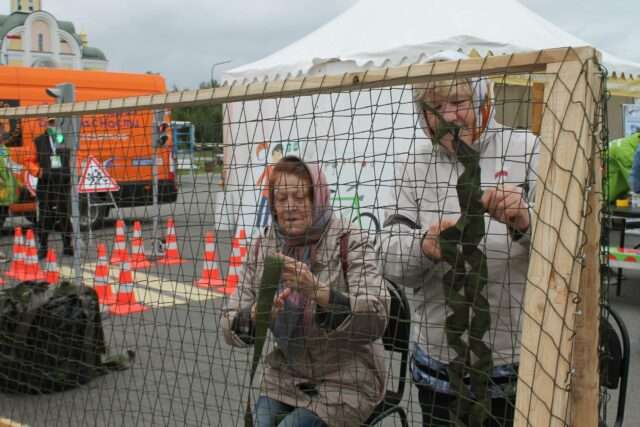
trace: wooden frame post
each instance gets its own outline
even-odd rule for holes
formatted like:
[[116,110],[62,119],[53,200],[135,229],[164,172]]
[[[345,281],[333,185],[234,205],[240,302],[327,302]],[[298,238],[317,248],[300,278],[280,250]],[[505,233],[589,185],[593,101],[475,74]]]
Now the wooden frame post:
[[[596,50],[580,50],[577,59],[547,65],[547,73],[551,80],[545,86],[545,108],[543,113],[537,183],[533,213],[532,246],[523,314],[522,339],[516,405],[515,426],[564,426],[571,422],[571,412],[577,414],[572,426],[598,426],[598,369],[591,370],[593,363],[597,363],[597,344],[598,316],[585,322],[599,302],[598,258],[600,237],[596,196],[592,188],[593,169],[601,166],[593,159],[597,154],[594,131],[597,104],[600,98],[602,76],[597,67],[599,60]],[[576,321],[577,302],[581,309],[580,320]],[[588,387],[572,395],[579,387]],[[586,353],[573,357],[578,350]],[[589,264],[584,272],[584,260]],[[589,204],[585,199],[590,194]]]
[[545,93],[544,83],[540,82],[533,82],[531,89],[531,100],[532,104],[531,115],[531,131],[536,135],[540,135],[542,124],[542,117],[544,106],[544,91]]
[[585,267],[580,288],[580,298],[577,308],[575,328],[576,328],[575,344],[573,356],[575,374],[571,389],[571,399],[570,426],[598,426],[599,390],[599,356],[600,296],[600,261],[600,247],[602,196],[602,175],[599,156],[594,163],[594,174],[593,189],[589,195],[588,204],[589,214],[585,227],[585,236],[587,240],[585,246]]
[[6,418],[0,418],[0,427],[29,427],[25,425],[24,424],[13,421]]
[[[585,267],[580,285],[579,300],[577,305],[575,346],[573,356],[575,375],[571,390],[571,401],[570,424],[574,426],[599,426],[599,363],[601,279],[600,275],[601,253],[601,216],[603,200],[602,185],[603,165],[599,149],[592,154],[592,187],[587,200],[587,216],[584,233],[585,238],[584,247]],[[587,76],[590,86],[590,92],[586,95],[596,100],[602,96],[600,82],[595,78],[597,71],[594,64],[590,62]],[[597,104],[588,103],[586,112],[591,117],[595,117],[603,111],[597,111]],[[593,138],[593,149],[597,147],[596,137],[601,130],[601,124],[594,124],[592,128]]]

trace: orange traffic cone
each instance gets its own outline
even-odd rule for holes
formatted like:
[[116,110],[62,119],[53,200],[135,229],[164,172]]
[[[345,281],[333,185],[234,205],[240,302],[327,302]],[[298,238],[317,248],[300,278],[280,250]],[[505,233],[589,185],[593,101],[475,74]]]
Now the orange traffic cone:
[[172,217],[169,217],[167,221],[166,233],[165,238],[165,252],[163,258],[158,261],[159,264],[169,265],[173,265],[182,264],[183,262],[180,255],[177,242],[177,238],[174,221]]
[[119,276],[119,283],[115,303],[109,306],[109,312],[114,315],[124,315],[147,311],[149,308],[137,302],[133,287],[133,276],[129,266],[129,262],[126,258],[122,264]]
[[205,240],[205,246],[204,261],[201,278],[196,284],[197,287],[206,289],[213,288],[220,288],[224,287],[225,282],[222,280],[219,267],[216,259],[214,234],[211,232],[207,232]]
[[118,219],[116,223],[116,234],[114,239],[114,243],[111,258],[111,264],[118,264],[124,262],[125,259],[128,260],[128,256],[126,242],[127,244],[126,237],[125,224],[122,219]]
[[144,252],[144,248],[141,223],[139,221],[135,221],[133,235],[131,243],[131,268],[134,270],[144,269],[149,267],[151,264],[147,259]]
[[12,262],[9,269],[5,274],[8,277],[13,278],[19,280],[23,280],[22,277],[24,274],[24,265],[25,259],[26,249],[24,245],[24,239],[22,229],[21,227],[16,227],[14,233],[14,240],[12,249],[13,253]]
[[245,258],[248,252],[247,241],[247,237],[246,232],[244,228],[240,228],[238,232],[237,240],[240,247],[240,253],[241,257]]
[[229,258],[229,268],[226,280],[224,291],[225,294],[233,294],[240,280],[241,269],[243,262],[243,258],[240,254],[240,247],[233,247],[231,256]]
[[50,285],[54,285],[58,283],[60,278],[60,272],[57,260],[57,256],[54,249],[48,249],[46,261],[44,269],[45,279]]
[[113,294],[111,286],[109,282],[109,268],[107,254],[107,249],[105,243],[100,243],[98,246],[98,261],[96,265],[94,279],[94,288],[98,297],[99,304],[104,307],[115,303],[115,298]]
[[240,241],[238,237],[234,237],[232,240],[232,254],[230,255],[229,262],[242,263],[244,258],[242,248]]
[[28,229],[26,235],[26,256],[25,260],[24,273],[20,279],[21,280],[30,280],[37,281],[46,279],[46,277],[40,268],[38,261],[38,251],[36,246],[34,234],[32,229]]

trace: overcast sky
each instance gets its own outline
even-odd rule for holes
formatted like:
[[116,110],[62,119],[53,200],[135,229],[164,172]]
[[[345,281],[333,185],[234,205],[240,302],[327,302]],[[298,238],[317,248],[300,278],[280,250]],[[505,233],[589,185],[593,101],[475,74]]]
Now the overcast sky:
[[[110,62],[110,70],[138,72],[152,71],[162,73],[169,85],[184,88],[194,87],[210,78],[211,65],[218,61],[232,60],[231,64],[215,67],[217,79],[223,70],[262,58],[307,34],[339,14],[358,0],[112,0],[106,1],[84,0],[43,0],[43,8],[61,20],[73,21],[78,31],[88,33],[90,45],[103,49]],[[560,27],[591,43],[623,58],[640,62],[640,0],[519,0],[525,5]],[[0,13],[9,13],[9,0],[4,0]]]

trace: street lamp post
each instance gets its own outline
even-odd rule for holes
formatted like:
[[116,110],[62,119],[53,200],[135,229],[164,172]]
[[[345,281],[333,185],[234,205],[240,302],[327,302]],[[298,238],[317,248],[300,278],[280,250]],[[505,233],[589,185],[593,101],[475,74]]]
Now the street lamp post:
[[214,71],[216,66],[226,64],[232,62],[231,60],[226,60],[218,62],[212,64],[210,73],[211,75],[211,87],[215,86],[214,85],[215,80],[214,79]]

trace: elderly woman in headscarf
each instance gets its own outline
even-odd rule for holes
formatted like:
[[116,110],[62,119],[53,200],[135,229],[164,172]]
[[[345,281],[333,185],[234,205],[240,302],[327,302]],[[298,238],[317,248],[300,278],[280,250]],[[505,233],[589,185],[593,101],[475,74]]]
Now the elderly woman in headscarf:
[[388,292],[378,271],[376,252],[366,233],[334,214],[330,206],[329,191],[325,176],[318,166],[306,163],[295,157],[287,156],[274,166],[269,185],[272,226],[265,229],[254,239],[238,288],[224,309],[223,324],[226,341],[232,346],[245,347],[253,344],[257,291],[267,255],[276,255],[284,261],[283,272],[273,306],[270,328],[276,342],[275,349],[265,357],[265,370],[255,414],[256,426],[355,426],[366,420],[383,397],[385,386],[384,350],[381,339],[386,326],[390,301]]
[[[455,80],[439,81],[415,86],[413,93],[418,120],[427,139],[417,138],[404,160],[395,163],[397,185],[393,192],[394,206],[386,212],[382,244],[382,274],[391,281],[413,288],[414,326],[415,343],[412,358],[412,377],[419,391],[424,426],[475,425],[511,425],[513,417],[518,362],[520,319],[529,258],[530,208],[534,193],[537,138],[528,131],[507,128],[495,122],[490,83],[486,78],[462,78]],[[462,235],[444,250],[440,236],[445,232]],[[430,61],[458,60],[466,57],[455,53],[442,53]],[[483,395],[484,406],[472,406],[479,395]],[[459,199],[458,191],[468,191],[469,195]],[[460,208],[465,204],[475,209],[473,215],[470,210]],[[465,285],[458,276],[467,274]],[[457,254],[445,261],[444,254]],[[473,381],[484,386],[473,389]],[[486,269],[482,265],[482,254],[486,259]],[[470,158],[478,163],[469,167]]]

